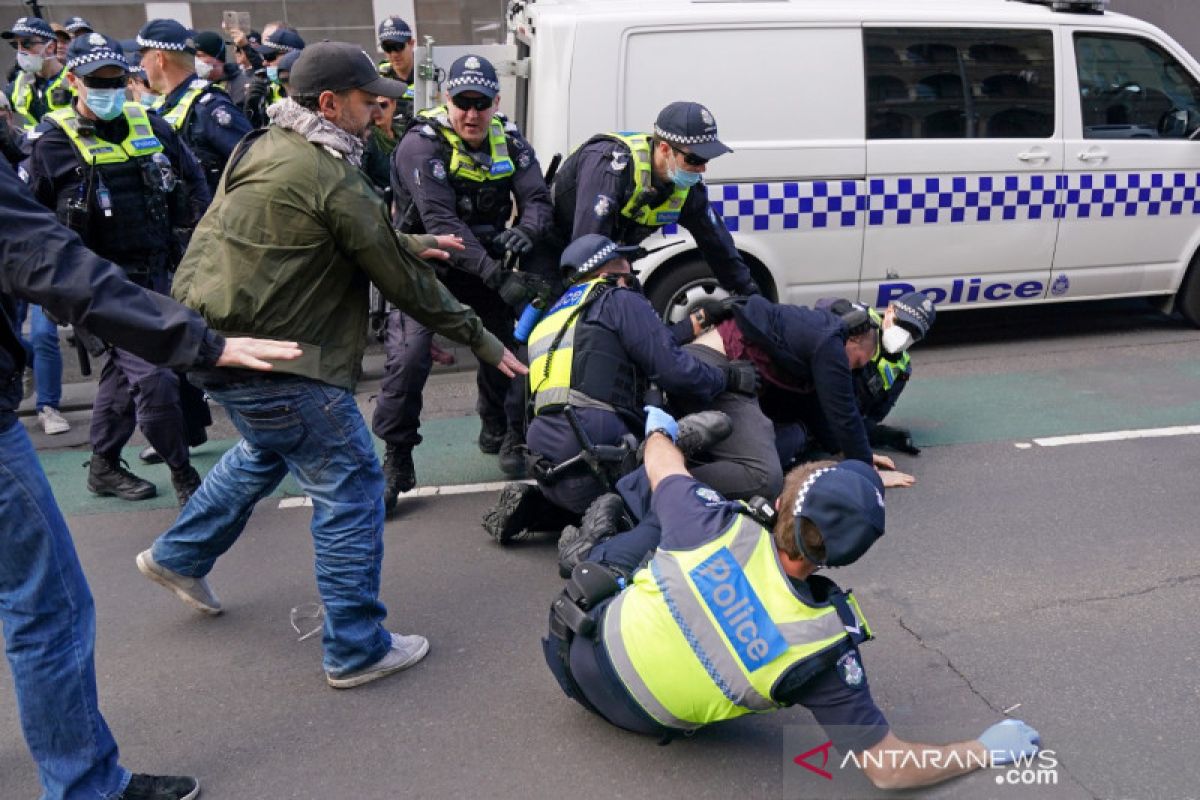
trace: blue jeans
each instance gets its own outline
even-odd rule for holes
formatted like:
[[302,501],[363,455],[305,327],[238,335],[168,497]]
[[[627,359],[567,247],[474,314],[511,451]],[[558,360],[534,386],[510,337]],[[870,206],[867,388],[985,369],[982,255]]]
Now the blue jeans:
[[118,796],[129,782],[129,773],[118,764],[118,748],[98,707],[93,651],[95,630],[93,601],[65,522],[24,428],[16,423],[0,433],[0,618],[3,622],[6,653],[12,671],[22,727],[27,744],[37,764],[45,799],[96,800]]
[[32,366],[35,377],[38,409],[47,406],[58,410],[61,403],[63,362],[59,339],[58,326],[47,318],[40,306],[21,303],[18,309],[18,329],[23,325],[27,311],[30,319],[30,330],[31,341],[21,340],[26,352],[27,360]]
[[350,392],[323,383],[301,378],[277,378],[207,389],[224,408],[244,439],[225,453],[173,524],[153,545],[153,557],[161,566],[188,577],[207,576],[218,557],[227,551],[241,534],[256,503],[270,494],[290,471],[313,502],[312,532],[318,589],[326,610],[323,637],[325,670],[334,676],[364,668],[383,658],[391,646],[390,634],[381,626],[387,612],[378,599],[383,552],[384,478],[369,432]]

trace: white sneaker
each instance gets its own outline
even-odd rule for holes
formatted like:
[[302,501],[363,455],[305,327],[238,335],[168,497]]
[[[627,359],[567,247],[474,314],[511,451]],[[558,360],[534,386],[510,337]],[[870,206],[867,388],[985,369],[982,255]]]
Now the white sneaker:
[[48,406],[44,406],[38,412],[38,419],[44,431],[48,435],[54,435],[64,433],[70,431],[70,424],[61,414],[58,410]]
[[327,673],[327,682],[331,687],[341,689],[352,688],[378,679],[413,666],[423,659],[429,651],[429,641],[420,635],[403,635],[391,632],[392,644],[390,650],[376,663],[357,671],[337,676]]

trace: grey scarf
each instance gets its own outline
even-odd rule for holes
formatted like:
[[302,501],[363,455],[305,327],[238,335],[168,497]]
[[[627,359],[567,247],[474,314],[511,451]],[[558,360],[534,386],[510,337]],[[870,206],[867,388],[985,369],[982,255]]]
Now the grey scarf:
[[316,113],[301,106],[288,97],[268,107],[267,113],[271,123],[285,129],[294,131],[304,136],[307,140],[321,146],[338,158],[343,158],[356,167],[361,167],[364,145],[363,140],[343,130]]

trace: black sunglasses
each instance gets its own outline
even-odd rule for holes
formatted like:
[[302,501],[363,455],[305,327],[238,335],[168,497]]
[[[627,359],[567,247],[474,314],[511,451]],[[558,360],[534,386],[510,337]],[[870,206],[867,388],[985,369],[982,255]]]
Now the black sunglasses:
[[406,48],[408,42],[401,42],[387,41],[382,43],[381,44],[381,49],[386,53],[396,53],[403,52]]
[[708,163],[709,159],[702,158],[691,153],[685,151],[670,144],[672,150],[683,156],[684,162],[690,166],[699,167],[705,166]]
[[128,80],[128,76],[124,75],[115,77],[101,77],[87,76],[82,78],[83,85],[89,89],[118,89],[125,88]]
[[474,110],[482,112],[487,110],[493,106],[493,99],[482,96],[472,97],[468,97],[464,94],[460,94],[451,97],[451,102],[458,108],[464,111]]

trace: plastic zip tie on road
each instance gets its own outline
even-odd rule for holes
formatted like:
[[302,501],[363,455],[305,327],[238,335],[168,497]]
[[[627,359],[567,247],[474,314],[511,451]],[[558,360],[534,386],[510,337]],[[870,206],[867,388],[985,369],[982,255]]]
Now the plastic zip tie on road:
[[[425,497],[458,495],[491,492],[502,490],[504,486],[513,481],[502,481],[470,484],[420,487],[399,495],[400,499]],[[312,497],[304,496],[302,497],[289,497],[281,499],[278,504],[278,509],[312,507]],[[517,482],[533,484],[531,479]]]

